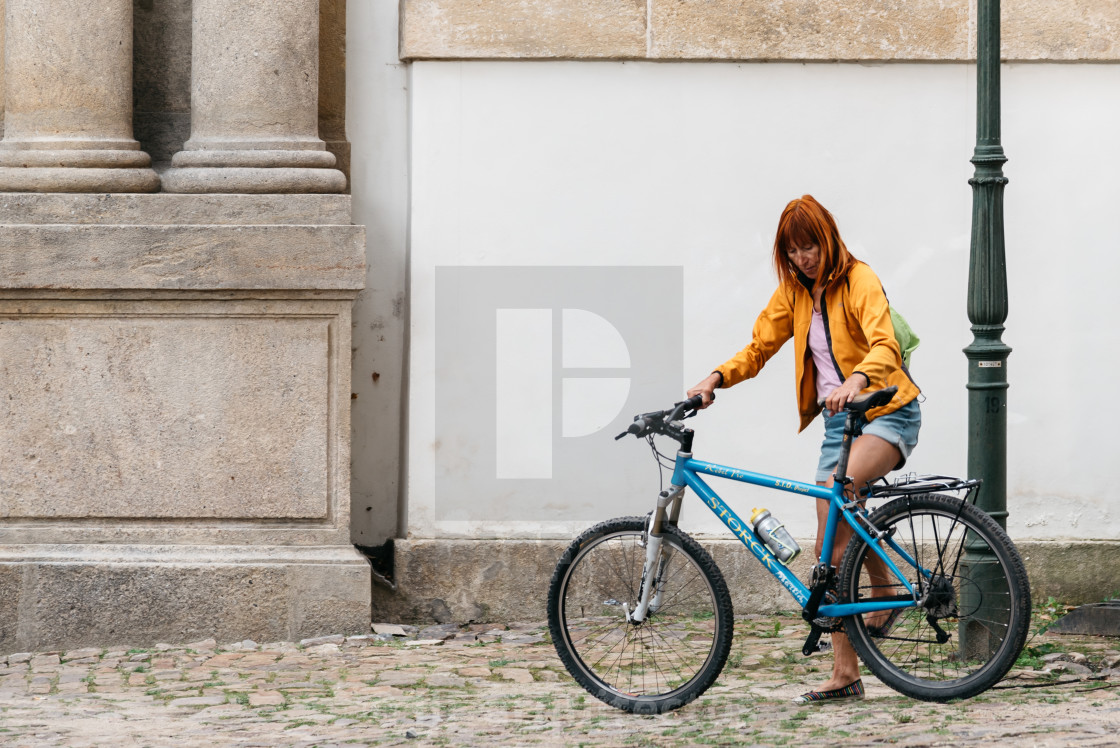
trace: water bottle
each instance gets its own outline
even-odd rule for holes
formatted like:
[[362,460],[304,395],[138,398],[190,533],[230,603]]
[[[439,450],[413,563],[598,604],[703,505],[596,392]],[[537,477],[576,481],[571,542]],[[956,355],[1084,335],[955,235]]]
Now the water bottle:
[[766,509],[754,508],[751,519],[755,532],[766,544],[780,562],[787,565],[800,553],[800,547],[785,528],[783,524]]

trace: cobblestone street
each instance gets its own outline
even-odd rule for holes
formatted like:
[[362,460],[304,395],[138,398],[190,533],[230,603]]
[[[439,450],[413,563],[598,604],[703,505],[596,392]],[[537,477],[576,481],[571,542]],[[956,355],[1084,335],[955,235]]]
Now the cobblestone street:
[[805,630],[799,619],[780,616],[739,618],[730,661],[716,684],[697,701],[676,712],[654,717],[629,715],[596,702],[566,675],[541,624],[408,627],[381,625],[364,637],[324,637],[297,643],[217,643],[211,640],[180,645],[13,654],[0,660],[0,744],[14,746],[178,746],[485,745],[858,745],[888,743],[910,746],[1115,746],[1120,729],[1120,640],[1036,635],[1017,666],[999,687],[965,703],[931,704],[903,698],[865,674],[866,700],[798,708],[788,700],[822,681],[826,655],[804,660],[799,652]]

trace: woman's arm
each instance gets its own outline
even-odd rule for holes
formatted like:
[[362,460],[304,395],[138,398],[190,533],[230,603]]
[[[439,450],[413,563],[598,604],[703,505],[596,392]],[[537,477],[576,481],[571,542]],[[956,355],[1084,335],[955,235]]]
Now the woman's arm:
[[722,386],[723,376],[717,371],[711,374],[692,388],[687,391],[686,396],[691,398],[697,395],[702,395],[702,402],[701,409],[708,407],[714,399],[714,390]]
[[751,342],[733,357],[719,367],[714,372],[688,391],[689,397],[699,394],[704,395],[704,408],[710,403],[714,389],[731,386],[757,375],[767,361],[793,335],[793,293],[783,284],[778,287],[756,321],[753,329]]

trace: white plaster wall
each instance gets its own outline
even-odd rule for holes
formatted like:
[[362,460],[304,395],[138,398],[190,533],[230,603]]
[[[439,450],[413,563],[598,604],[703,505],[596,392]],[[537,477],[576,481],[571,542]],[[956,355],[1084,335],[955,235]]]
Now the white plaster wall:
[[360,1],[347,3],[347,128],[352,145],[351,178],[354,223],[366,225],[368,267],[365,287],[354,304],[352,380],[352,460],[351,515],[352,541],[370,547],[396,535],[403,512],[399,505],[402,450],[403,369],[407,322],[406,281],[409,182],[408,177],[408,67],[397,58],[398,3]]
[[[768,255],[778,215],[788,200],[809,191],[831,209],[851,250],[878,272],[892,300],[923,338],[912,368],[926,396],[921,444],[909,464],[914,471],[962,474],[966,463],[966,364],[961,350],[971,339],[965,310],[974,133],[974,68],[962,65],[732,64],[429,62],[412,67],[408,532],[416,536],[566,536],[600,518],[647,511],[658,481],[651,461],[640,491],[602,501],[595,515],[561,522],[440,523],[434,513],[434,272],[441,265],[667,265],[684,267],[684,390],[747,343],[754,318],[775,286]],[[1006,219],[1011,311],[1005,339],[1014,349],[1009,362],[1009,525],[1016,538],[1118,538],[1120,524],[1110,467],[1119,410],[1109,376],[1120,366],[1116,330],[1118,241],[1111,225],[1120,191],[1112,172],[1120,161],[1120,65],[1013,65],[1004,68],[1004,144],[1009,156]],[[716,405],[695,421],[697,457],[811,481],[819,444],[819,425],[797,435],[791,356],[787,347],[757,379],[722,393]],[[732,505],[747,515],[752,505],[766,504],[802,537],[813,534],[812,508],[807,500],[720,483]],[[355,487],[361,484],[371,421],[355,416]],[[696,532],[723,529],[694,502],[682,524]],[[376,217],[358,215],[370,226],[371,262],[377,259]],[[642,444],[607,440],[603,449],[641,451]],[[364,138],[353,132],[356,165]],[[465,497],[484,506],[492,496]],[[371,291],[384,284],[374,271]],[[356,363],[356,389],[364,382]]]

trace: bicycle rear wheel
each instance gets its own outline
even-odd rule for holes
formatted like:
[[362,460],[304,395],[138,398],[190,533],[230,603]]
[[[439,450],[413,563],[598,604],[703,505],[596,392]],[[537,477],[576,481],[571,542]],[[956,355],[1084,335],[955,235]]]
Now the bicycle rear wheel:
[[639,625],[627,622],[624,604],[632,611],[640,598],[645,551],[646,518],[627,517],[606,521],[582,533],[564,552],[552,577],[548,599],[548,618],[551,635],[560,659],[576,681],[597,698],[614,707],[636,713],[660,713],[680,707],[703,693],[720,673],[730,650],[733,623],[732,604],[724,579],[709,554],[692,539],[675,527],[664,527],[660,579],[656,583],[654,599],[659,603]]
[[[846,633],[863,662],[883,682],[911,698],[933,701],[972,697],[992,686],[1006,674],[1020,653],[1028,633],[1030,610],[1029,584],[1021,557],[1002,528],[986,513],[954,497],[930,494],[895,499],[871,514],[870,523],[891,535],[886,553],[923,599],[922,605],[903,609],[891,618],[883,613],[852,616],[844,620]],[[899,595],[905,591],[858,534],[849,544],[841,565],[841,592],[854,602],[877,596]]]

